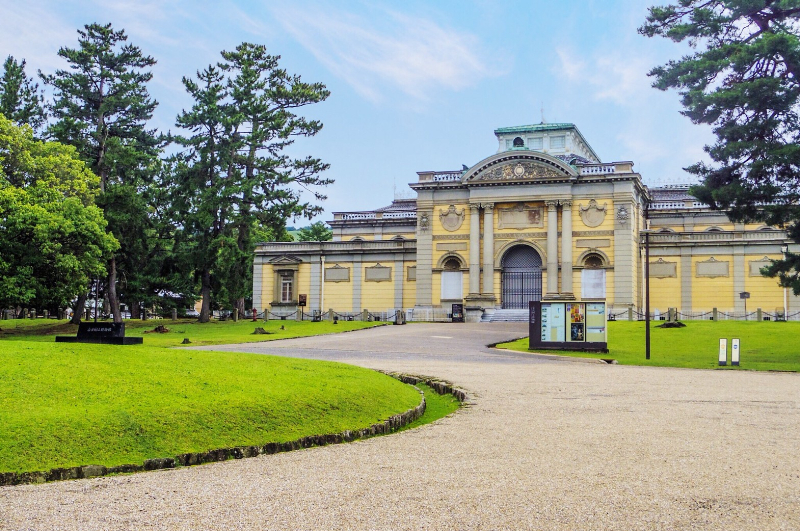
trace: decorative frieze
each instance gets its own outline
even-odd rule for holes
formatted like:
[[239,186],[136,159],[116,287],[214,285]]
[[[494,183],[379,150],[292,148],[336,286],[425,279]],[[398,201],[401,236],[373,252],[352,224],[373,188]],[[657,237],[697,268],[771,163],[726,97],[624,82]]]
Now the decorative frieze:
[[729,261],[719,261],[712,257],[707,260],[708,261],[696,262],[695,277],[702,277],[711,278],[720,277],[729,277]]
[[469,240],[471,235],[467,234],[448,235],[440,234],[438,235],[433,235],[432,238],[434,240]]
[[593,237],[610,236],[614,236],[614,231],[610,230],[597,230],[595,231],[573,231],[572,234],[573,237]]

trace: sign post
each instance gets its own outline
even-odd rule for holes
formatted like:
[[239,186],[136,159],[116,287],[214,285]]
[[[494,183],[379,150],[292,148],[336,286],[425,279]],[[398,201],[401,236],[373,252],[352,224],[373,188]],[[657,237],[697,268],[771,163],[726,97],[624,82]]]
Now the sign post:
[[745,300],[744,301],[745,321],[746,320],[748,319],[747,312],[747,301],[750,297],[750,293],[748,292],[740,292],[739,295],[741,300]]

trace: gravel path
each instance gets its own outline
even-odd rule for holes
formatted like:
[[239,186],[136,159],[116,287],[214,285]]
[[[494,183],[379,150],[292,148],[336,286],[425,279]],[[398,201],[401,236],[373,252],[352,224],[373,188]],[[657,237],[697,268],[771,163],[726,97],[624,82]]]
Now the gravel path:
[[0,488],[0,529],[393,529],[647,529],[794,530],[800,528],[800,374],[623,367],[492,351],[482,345],[525,334],[521,325],[415,325],[253,345],[232,346],[227,349],[341,360],[363,366],[437,376],[456,383],[469,392],[475,404],[433,424],[395,435],[352,443],[195,467],[107,478]]

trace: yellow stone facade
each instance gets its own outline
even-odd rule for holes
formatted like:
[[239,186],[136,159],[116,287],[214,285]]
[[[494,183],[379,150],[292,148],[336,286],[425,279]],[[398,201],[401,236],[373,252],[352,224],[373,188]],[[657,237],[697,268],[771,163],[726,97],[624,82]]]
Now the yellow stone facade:
[[[611,312],[644,311],[644,230],[649,227],[650,308],[664,313],[676,307],[685,317],[702,317],[713,310],[744,313],[745,300],[738,295],[748,291],[747,311],[774,312],[784,308],[784,292],[775,279],[762,277],[759,269],[781,255],[781,246],[787,242],[784,231],[757,225],[734,224],[722,213],[710,210],[689,195],[687,187],[646,188],[630,161],[602,163],[573,124],[543,124],[495,130],[500,146],[498,152],[461,171],[419,172],[417,182],[411,185],[417,198],[396,200],[390,206],[373,211],[333,213],[333,242],[264,243],[257,248],[254,264],[254,306],[277,313],[296,313],[302,294],[306,300],[303,314],[332,310],[346,316],[366,311],[386,317],[401,309],[420,319],[446,318],[452,303],[464,304],[468,320],[487,319],[501,311],[524,310],[529,300],[552,299],[605,300]],[[800,309],[800,300],[788,295],[785,307]],[[544,146],[540,150],[528,149],[528,145]]]

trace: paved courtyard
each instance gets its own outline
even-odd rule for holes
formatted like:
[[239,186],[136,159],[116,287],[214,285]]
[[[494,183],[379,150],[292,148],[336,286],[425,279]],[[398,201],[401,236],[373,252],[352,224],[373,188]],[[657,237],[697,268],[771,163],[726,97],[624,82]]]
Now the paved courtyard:
[[199,529],[693,529],[800,529],[800,374],[628,367],[494,351],[484,345],[525,335],[525,324],[415,324],[402,327],[393,326],[330,336],[226,347],[230,350],[344,361],[361,366],[436,376],[453,382],[468,392],[473,405],[431,425],[397,434],[358,442],[188,468],[88,480],[0,488],[0,529]]

